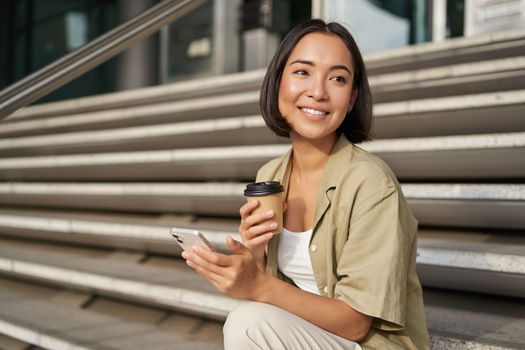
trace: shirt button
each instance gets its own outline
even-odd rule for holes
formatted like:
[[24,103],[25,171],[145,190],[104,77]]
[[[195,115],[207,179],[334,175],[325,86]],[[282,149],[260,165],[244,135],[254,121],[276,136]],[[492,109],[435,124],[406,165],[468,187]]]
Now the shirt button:
[[314,243],[310,248],[310,249],[312,252],[316,252],[317,251],[317,247]]

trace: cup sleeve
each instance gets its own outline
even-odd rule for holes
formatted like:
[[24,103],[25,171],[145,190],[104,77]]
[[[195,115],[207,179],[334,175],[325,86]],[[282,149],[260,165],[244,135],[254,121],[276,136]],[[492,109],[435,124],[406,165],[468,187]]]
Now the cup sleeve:
[[383,330],[402,330],[405,325],[406,294],[407,278],[411,249],[417,227],[417,223],[408,209],[404,197],[398,192],[397,187],[393,186],[379,191],[363,202],[352,213],[348,229],[348,239],[344,246],[337,268],[338,281],[335,286],[334,297],[343,301],[358,311],[376,318],[374,325]]

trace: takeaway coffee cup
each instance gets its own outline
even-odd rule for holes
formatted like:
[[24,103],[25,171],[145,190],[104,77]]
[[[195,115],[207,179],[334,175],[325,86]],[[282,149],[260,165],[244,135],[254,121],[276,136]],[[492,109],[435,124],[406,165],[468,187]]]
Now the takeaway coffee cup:
[[269,210],[273,210],[275,214],[271,220],[275,220],[277,222],[278,226],[274,232],[279,235],[282,231],[283,223],[283,201],[284,189],[279,181],[267,181],[263,182],[253,183],[247,185],[244,191],[244,195],[247,201],[254,199],[258,200],[260,204],[252,213],[253,214],[265,213]]

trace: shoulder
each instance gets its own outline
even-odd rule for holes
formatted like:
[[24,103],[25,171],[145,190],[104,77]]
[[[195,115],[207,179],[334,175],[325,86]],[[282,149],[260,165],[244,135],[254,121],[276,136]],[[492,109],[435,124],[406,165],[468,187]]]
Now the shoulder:
[[[358,214],[367,212],[379,203],[391,203],[391,205],[400,205],[405,206],[404,202],[405,200],[401,187],[395,175],[388,165],[379,157],[353,144],[349,144],[342,149],[340,153],[335,155],[335,162],[332,162],[328,168],[330,172],[327,176],[329,184],[335,188],[334,196],[335,202],[339,206],[345,207],[350,206],[353,214]],[[360,215],[351,215],[355,217]]]
[[282,156],[269,161],[259,168],[256,179],[257,182],[264,181],[273,180],[285,161],[286,157],[286,154]]
[[374,189],[379,190],[389,188],[399,189],[400,185],[395,175],[388,165],[379,157],[355,145],[350,145],[342,161],[338,166],[342,167],[338,170],[343,172],[342,181],[346,182],[348,181],[359,187],[364,186],[372,190]]
[[394,173],[386,163],[379,157],[357,146],[353,145],[352,155],[345,166],[348,175],[344,177],[342,189],[346,196],[351,197],[356,217],[371,210],[380,203],[397,210],[399,214],[407,215],[415,220],[409,208],[401,187]]

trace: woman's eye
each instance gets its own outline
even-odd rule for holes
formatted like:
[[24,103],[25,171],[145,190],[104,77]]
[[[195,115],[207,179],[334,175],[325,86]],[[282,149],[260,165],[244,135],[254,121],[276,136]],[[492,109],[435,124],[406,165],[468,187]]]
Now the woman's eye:
[[301,75],[307,75],[308,73],[304,70],[296,70],[295,72],[294,70],[294,74]]
[[346,79],[344,77],[340,76],[334,76],[336,77],[332,77],[331,80],[333,80],[337,82],[344,83],[346,82]]

